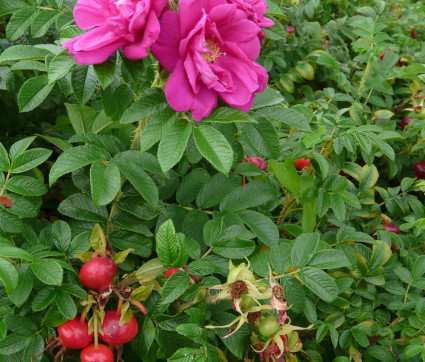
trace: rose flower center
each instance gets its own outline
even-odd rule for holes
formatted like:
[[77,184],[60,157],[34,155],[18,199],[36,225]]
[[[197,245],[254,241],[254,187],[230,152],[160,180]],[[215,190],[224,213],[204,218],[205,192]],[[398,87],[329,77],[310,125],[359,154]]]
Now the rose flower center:
[[220,52],[220,48],[214,40],[210,38],[206,40],[206,46],[208,50],[207,52],[202,54],[202,57],[209,63],[214,63],[218,57],[219,58],[221,56],[225,56],[226,54],[227,53]]

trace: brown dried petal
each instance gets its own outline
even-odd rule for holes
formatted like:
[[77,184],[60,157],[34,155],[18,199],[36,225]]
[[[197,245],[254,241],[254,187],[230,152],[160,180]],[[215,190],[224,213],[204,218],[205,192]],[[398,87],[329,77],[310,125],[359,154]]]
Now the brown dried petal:
[[4,205],[6,207],[4,208],[10,209],[12,206],[12,199],[11,201],[10,197],[6,196],[0,196],[0,205]]
[[245,282],[241,280],[238,280],[230,284],[230,294],[232,299],[239,298],[241,298],[241,296],[248,293],[248,288]]
[[249,312],[247,315],[247,319],[249,324],[254,324],[262,315],[261,311],[256,311],[258,312]]

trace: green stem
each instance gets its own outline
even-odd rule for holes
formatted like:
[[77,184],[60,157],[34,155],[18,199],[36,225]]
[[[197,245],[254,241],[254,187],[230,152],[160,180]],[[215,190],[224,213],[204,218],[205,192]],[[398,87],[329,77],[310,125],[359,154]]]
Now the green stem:
[[4,196],[3,195],[6,189],[7,182],[9,181],[11,174],[11,170],[9,169],[4,183],[0,192],[0,196]]
[[368,61],[364,72],[359,86],[359,92],[358,94],[360,99],[365,89],[365,83],[370,73],[372,66],[373,61],[373,57],[371,56]]
[[212,249],[212,247],[210,247],[207,251],[200,259],[202,259],[211,253]]

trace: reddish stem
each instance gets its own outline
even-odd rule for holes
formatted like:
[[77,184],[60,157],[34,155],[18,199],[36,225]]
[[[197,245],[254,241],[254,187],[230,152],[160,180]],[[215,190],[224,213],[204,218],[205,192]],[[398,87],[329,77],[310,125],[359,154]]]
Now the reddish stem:
[[121,310],[123,305],[123,299],[120,298],[119,301],[117,309],[117,314],[121,314]]
[[44,354],[46,351],[47,350],[54,347],[58,344],[60,344],[60,342],[58,338],[56,338],[46,345],[46,346],[43,350],[43,351],[36,355],[31,356],[31,357],[30,361],[33,362],[33,359],[38,357]]
[[140,302],[136,301],[130,301],[135,305],[145,314],[147,314],[147,310],[146,309]]

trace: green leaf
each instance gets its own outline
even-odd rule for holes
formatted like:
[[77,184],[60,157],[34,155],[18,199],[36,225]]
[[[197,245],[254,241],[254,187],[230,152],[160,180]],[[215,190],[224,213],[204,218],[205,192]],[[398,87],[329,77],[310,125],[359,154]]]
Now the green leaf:
[[9,159],[8,154],[2,143],[0,143],[0,171],[8,172],[6,171],[8,171],[10,167],[10,163]]
[[121,172],[137,190],[153,209],[156,209],[159,199],[159,194],[157,186],[148,174],[143,171],[146,167],[142,155],[137,151],[126,151],[115,156],[110,162],[117,165]]
[[187,273],[183,272],[179,272],[174,274],[168,279],[166,281],[161,292],[163,298],[162,303],[167,304],[172,302],[182,295],[186,290],[190,282],[190,278]]
[[61,13],[57,11],[52,9],[48,10],[40,11],[32,22],[31,27],[31,37],[36,38],[41,37],[45,35],[50,27],[56,20]]
[[311,127],[310,127],[308,118],[302,114],[292,109],[288,109],[281,106],[266,108],[256,112],[254,116],[257,114],[267,118],[267,119],[271,121],[282,122],[294,128],[302,131],[311,132]]
[[270,248],[278,244],[279,240],[279,232],[274,222],[268,217],[262,214],[255,211],[247,210],[238,212],[238,215],[242,220],[257,236],[264,244]]
[[25,31],[34,20],[38,14],[39,10],[35,7],[26,6],[21,8],[15,12],[14,12],[12,16],[8,22],[6,28],[6,36],[8,40],[13,41],[17,40],[23,35]]
[[7,15],[12,13],[18,9],[26,6],[26,5],[23,1],[19,0],[0,0],[0,7],[1,11],[0,12],[0,16],[2,16]]
[[392,254],[391,247],[386,242],[379,240],[378,239],[375,245],[374,244],[372,249],[372,253],[369,264],[371,270],[377,269],[379,267],[385,264]]
[[35,261],[36,259],[35,257],[26,251],[22,249],[15,247],[0,247],[0,257],[7,258],[19,259],[27,261]]
[[19,91],[18,96],[18,104],[20,112],[27,112],[32,110],[40,105],[46,98],[49,94],[53,88],[54,84],[49,84],[47,75],[43,75],[30,78],[23,84]]
[[110,243],[115,247],[121,250],[125,250],[131,248],[135,250],[131,253],[144,257],[142,258],[147,258],[151,255],[152,251],[152,240],[140,234],[130,232],[125,230],[115,229],[110,235]]
[[177,260],[179,251],[178,248],[177,236],[175,230],[172,220],[168,220],[160,226],[156,235],[156,250],[158,257],[162,264],[166,267],[171,267],[176,260]]
[[171,118],[164,127],[158,149],[158,160],[163,171],[166,172],[176,164],[181,158],[185,150],[191,134],[192,128],[191,124],[184,120]]
[[228,175],[233,164],[233,152],[232,148],[225,137],[218,131],[214,128],[208,125],[202,125],[193,130],[194,140],[199,151],[218,171]]
[[95,206],[102,205],[107,205],[113,200],[120,190],[121,186],[121,176],[120,172],[118,168],[115,164],[110,163],[106,165],[102,161],[98,161],[93,163],[90,170],[90,176],[91,192],[93,201]]
[[33,357],[31,356],[39,355],[44,350],[45,344],[42,336],[40,335],[35,335],[37,336],[32,336],[32,338],[30,342],[23,352],[23,360],[31,360],[31,358],[33,358],[33,362],[39,362],[42,360],[42,356],[37,357]]
[[366,165],[362,167],[362,168],[360,176],[360,180],[359,189],[362,191],[371,189],[376,183],[379,177],[379,173],[375,165]]
[[26,335],[21,335],[16,333],[6,336],[0,343],[0,354],[5,355],[12,355],[21,351],[27,347],[31,341],[33,337]]
[[358,199],[355,195],[348,191],[344,191],[342,192],[337,194],[337,197],[340,197],[342,200],[343,201],[350,206],[359,209],[361,209],[361,205],[359,200]]
[[255,96],[254,102],[251,108],[251,111],[262,108],[267,107],[273,106],[285,102],[284,98],[280,92],[274,89],[270,88],[266,88],[262,93],[257,93]]
[[140,98],[140,99],[133,103],[130,108],[127,109],[122,116],[120,122],[126,124],[136,122],[143,119],[148,118],[154,114],[165,110],[168,106],[165,96],[164,92],[159,88],[150,88],[144,92]]
[[202,122],[213,123],[228,123],[232,122],[237,123],[243,122],[252,123],[257,123],[257,121],[251,117],[248,113],[242,111],[236,108],[228,107],[220,107],[213,110],[208,117],[203,119]]
[[51,232],[52,232],[53,241],[55,245],[59,251],[67,253],[70,247],[71,241],[71,229],[67,223],[63,221],[60,220],[55,222],[52,226]]
[[347,258],[344,252],[339,250],[335,250],[329,249],[331,250],[322,250],[315,254],[308,264],[311,267],[322,269],[330,269],[346,267],[351,267],[351,263]]
[[255,248],[255,243],[251,240],[244,240],[236,238],[232,239],[222,239],[215,242],[213,246],[213,252],[228,259],[242,259],[251,255]]
[[72,104],[65,103],[68,115],[70,119],[71,124],[74,129],[76,134],[88,134],[91,130],[97,115],[96,111],[94,109],[84,105]]
[[16,142],[12,145],[10,149],[9,156],[11,160],[15,159],[18,156],[24,153],[32,143],[33,143],[36,138],[36,136],[31,136],[33,137],[28,137],[20,140]]
[[179,204],[184,205],[190,205],[190,203],[194,201],[199,192],[206,183],[210,180],[210,176],[206,170],[202,168],[196,168],[184,177],[177,190],[176,195],[176,199]]
[[300,187],[300,177],[292,161],[287,159],[284,164],[280,162],[273,160],[269,160],[268,165],[270,169],[278,180],[281,185],[286,188],[292,192],[296,195],[298,194]]
[[412,276],[413,280],[417,280],[422,277],[425,272],[425,256],[423,255],[422,255],[417,258],[413,267],[412,274]]
[[61,285],[63,277],[63,270],[59,263],[55,260],[49,259],[43,259],[45,260],[30,265],[30,267],[36,277],[42,282],[48,285]]
[[293,245],[292,250],[291,259],[292,257],[292,263],[296,268],[300,268],[308,264],[317,249],[320,238],[319,233],[305,233],[297,237]]
[[279,155],[279,141],[277,133],[275,128],[271,121],[262,117],[257,117],[258,124],[255,125],[251,124],[244,123],[240,125],[247,139],[249,143],[259,156],[261,155],[267,158],[277,158]]
[[2,207],[0,207],[0,230],[1,230],[8,233],[17,233],[22,231],[24,227],[23,223],[22,222],[18,217]]
[[[52,53],[45,49],[29,45],[15,45],[4,50],[0,56],[0,63],[15,61],[28,60],[43,60],[48,55]],[[9,2],[11,0],[5,0]]]
[[60,155],[50,171],[49,180],[51,186],[57,181],[59,177],[93,163],[104,160],[109,159],[110,157],[109,153],[102,149],[98,147],[90,145],[80,146],[72,148],[64,152]]
[[15,304],[17,307],[21,307],[28,299],[32,291],[33,286],[34,278],[31,271],[29,270],[28,265],[18,268],[19,277],[17,286],[15,290],[11,293],[10,298],[11,302]]
[[329,303],[336,299],[338,295],[338,288],[336,284],[334,279],[323,271],[318,269],[312,268],[303,268],[298,274],[301,281],[314,293],[323,300]]
[[59,291],[56,296],[55,299],[58,308],[61,313],[67,320],[71,320],[74,319],[77,313],[77,309],[75,303],[69,294],[65,293],[66,292]]
[[97,82],[97,78],[93,68],[93,66],[84,65],[82,66],[78,66],[73,70],[71,78],[71,82],[74,93],[75,96],[80,103],[83,104],[87,103],[91,98],[96,88]]
[[95,207],[89,195],[83,194],[73,194],[63,201],[58,207],[58,211],[64,215],[80,220],[95,222],[99,222],[101,223],[106,221],[108,217],[108,213],[105,207],[101,206]]
[[215,206],[221,202],[226,195],[230,194],[234,190],[241,185],[241,178],[237,176],[232,174],[227,177],[223,174],[217,173],[205,184],[198,194],[196,199],[196,203],[198,207],[206,209]]
[[281,242],[277,245],[275,245],[270,249],[269,258],[270,263],[273,270],[281,274],[285,272],[290,268],[292,264],[291,255],[291,246],[285,242]]
[[415,356],[420,353],[424,351],[424,347],[422,343],[420,344],[413,344],[409,345],[404,349],[404,353],[406,358],[410,358]]
[[303,209],[302,214],[302,227],[305,232],[313,232],[316,227],[316,212],[317,208],[315,199],[311,200],[308,196],[310,191],[315,190],[314,183],[314,176],[310,175],[302,175],[300,178],[300,189]]
[[49,64],[48,69],[48,79],[49,83],[54,83],[57,79],[61,78],[67,74],[75,64],[74,57],[65,53],[57,54]]
[[275,199],[275,192],[273,188],[269,184],[262,182],[254,181],[247,184],[236,189],[225,197],[220,204],[220,210],[223,211],[225,210],[235,212],[244,210],[253,207],[259,206]]
[[28,196],[41,196],[47,193],[47,187],[43,183],[36,179],[32,177],[26,176],[16,176],[11,178],[10,178],[6,186],[7,190],[21,195]]
[[195,324],[191,323],[184,323],[186,324],[181,324],[177,326],[176,331],[180,334],[188,338],[193,339],[196,343],[200,343],[201,344],[206,343],[207,339],[207,335],[206,334],[207,330]]
[[40,289],[33,299],[32,304],[32,308],[34,312],[37,312],[43,310],[48,307],[55,298],[57,293],[53,288],[49,287],[45,287],[45,288]]
[[[14,265],[2,258],[0,258],[0,278],[4,285],[8,295],[9,297],[16,288],[18,284],[19,275]],[[1,346],[0,344],[0,348],[1,350]]]
[[114,80],[115,76],[115,71],[116,67],[115,64],[115,59],[112,58],[113,60],[108,59],[108,60],[100,64],[95,64],[94,67],[95,72],[98,80],[101,85],[104,89],[111,85]]
[[321,171],[322,177],[324,179],[326,178],[329,173],[330,169],[329,163],[328,162],[320,153],[316,151],[312,151],[314,158],[318,163]]
[[46,149],[36,148],[27,151],[14,158],[11,165],[12,173],[20,173],[28,171],[34,168],[42,163],[48,159],[52,153],[52,151]]

